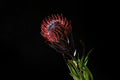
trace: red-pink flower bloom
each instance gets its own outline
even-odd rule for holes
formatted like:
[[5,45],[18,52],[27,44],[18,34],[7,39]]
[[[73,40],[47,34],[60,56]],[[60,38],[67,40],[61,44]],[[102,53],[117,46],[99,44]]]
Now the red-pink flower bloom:
[[71,30],[71,25],[69,21],[68,23],[68,20],[64,17],[61,15],[56,14],[58,15],[53,15],[49,16],[43,20],[41,27],[41,33],[44,38],[51,43],[59,42],[60,40],[64,40],[65,38],[66,37],[70,34],[72,29]]

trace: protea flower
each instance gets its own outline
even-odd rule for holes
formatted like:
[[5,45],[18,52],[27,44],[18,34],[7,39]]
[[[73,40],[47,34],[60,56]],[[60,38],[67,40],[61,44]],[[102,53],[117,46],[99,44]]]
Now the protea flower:
[[64,18],[62,14],[60,15],[56,14],[58,15],[53,15],[49,16],[43,20],[41,27],[41,35],[47,40],[49,45],[55,49],[57,49],[55,50],[63,54],[64,55],[66,55],[70,57],[70,53],[72,52],[72,48],[70,47],[72,47],[70,43],[70,39],[69,39],[71,36],[72,29],[71,24],[70,20],[69,22],[65,17]]
[[[72,29],[71,22],[66,19],[62,14],[60,15],[56,14],[58,15],[53,15],[49,16],[43,20],[41,27],[41,35],[45,38],[49,45],[57,51],[61,53],[62,53],[63,56],[68,66],[71,73],[70,73],[74,80],[93,80],[93,77],[91,72],[87,66],[88,58],[88,56],[91,51],[91,49],[85,57],[85,53],[85,49],[83,47],[83,52],[84,56],[83,54],[80,58],[78,51],[77,53],[77,49],[75,49],[74,44],[73,38],[72,35]],[[82,44],[83,46],[85,45],[83,44]]]
[[58,15],[53,15],[43,20],[43,22],[41,26],[41,33],[44,38],[46,38],[46,40],[47,40],[51,43],[55,43],[60,41],[61,40],[62,40],[70,34],[72,29],[71,30],[71,26],[70,22],[68,22],[66,18],[61,15],[60,15],[56,14]]

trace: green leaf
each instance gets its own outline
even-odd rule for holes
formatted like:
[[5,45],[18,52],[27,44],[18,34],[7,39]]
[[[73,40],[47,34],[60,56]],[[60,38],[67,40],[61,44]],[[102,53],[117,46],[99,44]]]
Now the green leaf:
[[81,61],[82,60],[78,59],[78,66],[80,70],[82,66],[82,65]]
[[89,76],[87,72],[85,71],[83,71],[83,75],[85,80],[89,80]]
[[88,57],[91,52],[92,52],[94,48],[92,48],[87,54],[84,60],[84,64],[87,65],[88,61]]
[[90,78],[90,80],[93,80],[93,76],[91,72],[87,66],[85,66],[85,69],[88,74]]
[[71,73],[75,75],[76,76],[78,76],[78,74],[75,68],[75,65],[71,64],[71,61],[67,61],[69,62],[67,63]]
[[88,61],[88,56],[86,56],[84,60],[84,65],[87,65]]
[[70,75],[72,76],[74,80],[81,80],[81,79],[72,74]]

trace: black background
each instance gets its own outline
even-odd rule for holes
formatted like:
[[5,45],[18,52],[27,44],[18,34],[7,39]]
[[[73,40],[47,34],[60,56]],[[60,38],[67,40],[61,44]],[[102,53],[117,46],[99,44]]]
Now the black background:
[[72,80],[72,78],[69,74],[69,71],[61,55],[51,48],[46,44],[45,45],[43,37],[40,34],[40,28],[42,20],[46,17],[52,14],[56,14],[57,13],[62,14],[67,17],[68,20],[71,20],[72,24],[74,40],[75,40],[76,47],[78,47],[79,40],[83,40],[85,43],[86,47],[86,51],[88,51],[92,48],[95,48],[91,55],[90,54],[90,59],[88,65],[94,76],[95,80],[108,80],[112,79],[114,72],[113,74],[114,69],[113,68],[115,63],[113,62],[115,61],[112,53],[113,46],[111,46],[113,43],[111,39],[113,39],[113,36],[108,32],[112,32],[108,28],[107,22],[107,18],[108,14],[106,12],[107,8],[103,7],[104,3],[100,2],[96,2],[92,1],[88,2],[71,0],[47,0],[49,1],[44,0],[34,1],[36,0],[30,1],[32,0],[24,1],[19,0],[15,1],[5,1],[5,0],[0,2],[1,15],[0,16],[1,21],[0,28],[0,44],[1,48],[0,53],[0,63],[1,69],[0,67],[0,72],[4,78],[14,79],[18,79],[20,78],[25,79],[29,79],[33,78],[35,80],[37,79],[42,80]]

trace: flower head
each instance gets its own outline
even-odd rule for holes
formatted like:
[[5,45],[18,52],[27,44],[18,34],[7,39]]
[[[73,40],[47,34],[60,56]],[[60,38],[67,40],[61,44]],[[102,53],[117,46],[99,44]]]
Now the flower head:
[[62,16],[64,15],[60,15],[56,14],[58,15],[53,15],[49,16],[43,20],[41,27],[41,34],[45,39],[51,43],[55,43],[61,41],[59,40],[64,40],[71,32],[72,28],[71,30],[71,25],[69,21],[68,23],[68,20],[64,17]]

